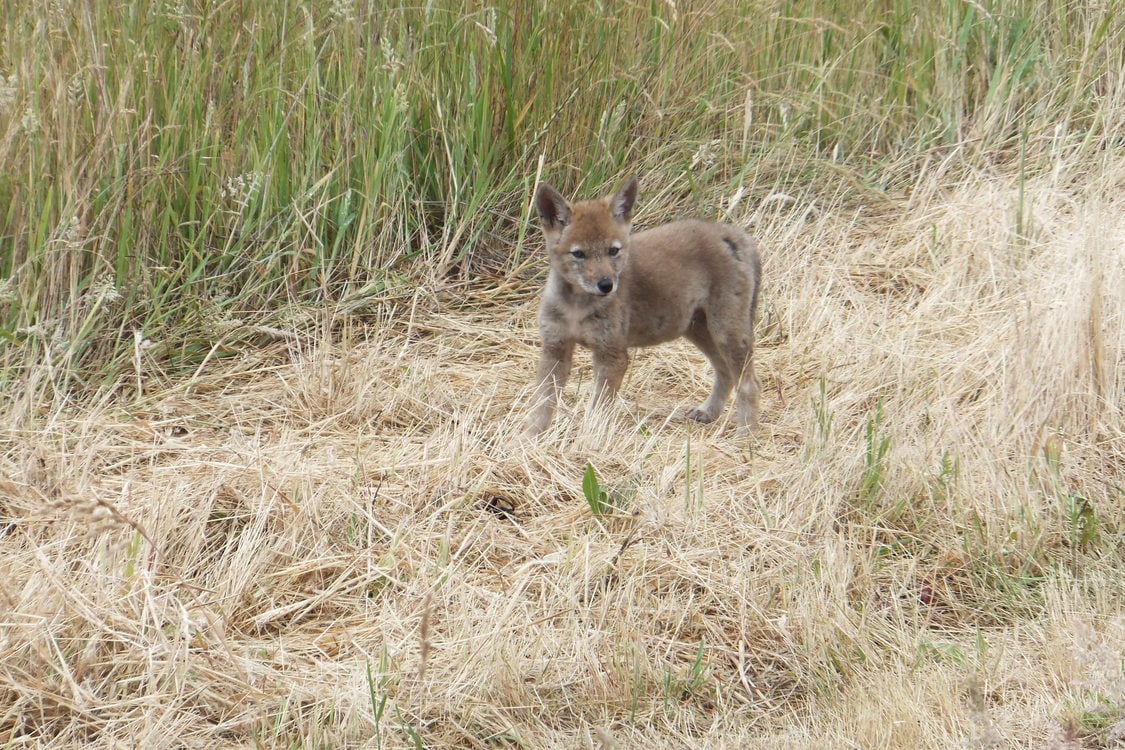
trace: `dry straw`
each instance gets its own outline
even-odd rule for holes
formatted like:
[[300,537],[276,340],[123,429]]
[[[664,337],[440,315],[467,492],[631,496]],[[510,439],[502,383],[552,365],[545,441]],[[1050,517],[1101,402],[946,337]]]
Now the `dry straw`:
[[[931,201],[914,200],[890,220],[795,203],[746,215],[767,249],[759,360],[765,395],[762,431],[740,439],[724,423],[702,429],[676,415],[704,395],[708,378],[702,359],[686,344],[638,353],[620,403],[608,413],[587,413],[589,363],[581,359],[566,410],[540,441],[519,440],[536,354],[532,296],[507,295],[502,306],[458,313],[420,293],[412,311],[347,347],[325,337],[280,343],[257,362],[210,363],[188,387],[150,396],[142,407],[59,408],[34,420],[17,409],[3,418],[4,542],[0,733],[62,747],[82,743],[155,747],[232,745],[628,747],[881,746],[909,747],[1074,745],[1074,737],[1122,737],[1120,556],[1112,541],[1121,526],[1123,327],[1122,211],[1109,192],[1083,201],[1050,182],[1025,187],[1037,223],[1022,245],[1011,237],[1016,186],[998,177],[955,186]],[[595,517],[581,495],[587,461],[619,511]]]

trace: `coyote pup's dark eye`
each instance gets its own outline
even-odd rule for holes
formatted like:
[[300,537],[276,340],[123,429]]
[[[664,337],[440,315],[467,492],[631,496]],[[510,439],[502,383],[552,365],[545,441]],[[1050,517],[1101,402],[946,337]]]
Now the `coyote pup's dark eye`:
[[614,257],[618,255],[620,251],[620,247],[612,246],[607,249],[607,253],[610,257]]
[[585,252],[581,250],[574,250],[570,253],[573,258],[578,259],[584,259],[586,256]]

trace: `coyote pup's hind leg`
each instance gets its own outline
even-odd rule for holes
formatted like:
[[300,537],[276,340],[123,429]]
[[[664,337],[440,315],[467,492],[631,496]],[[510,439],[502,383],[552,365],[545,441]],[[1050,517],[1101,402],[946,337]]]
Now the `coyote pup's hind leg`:
[[716,343],[706,323],[699,325],[693,325],[684,336],[703,352],[712,366],[714,373],[712,390],[710,395],[704,403],[687,411],[688,418],[703,423],[709,423],[715,420],[722,411],[736,380],[733,369]]
[[748,362],[747,367],[744,371],[736,399],[737,417],[739,427],[743,429],[756,430],[759,426],[758,418],[760,386],[753,371],[752,362]]
[[730,346],[731,358],[736,376],[737,387],[735,401],[737,427],[741,430],[754,430],[758,428],[759,397],[760,388],[753,366],[753,353],[754,335],[752,327],[735,334]]
[[743,328],[717,322],[713,327],[705,324],[693,326],[685,335],[706,355],[714,370],[713,391],[703,404],[688,411],[687,417],[706,424],[714,421],[721,413],[732,390],[736,390],[736,423],[739,429],[756,429],[758,425],[759,387],[753,369],[753,327]]

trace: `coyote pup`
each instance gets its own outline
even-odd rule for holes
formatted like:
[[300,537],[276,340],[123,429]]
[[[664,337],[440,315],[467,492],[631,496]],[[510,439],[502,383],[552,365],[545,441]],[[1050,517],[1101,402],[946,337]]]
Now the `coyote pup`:
[[688,411],[687,416],[702,423],[717,419],[732,389],[737,388],[737,423],[740,429],[757,427],[759,386],[752,370],[753,332],[761,270],[756,241],[736,226],[701,220],[679,221],[630,235],[630,225],[638,185],[634,176],[609,198],[570,203],[548,183],[539,184],[534,201],[545,233],[550,269],[539,312],[542,352],[537,378],[536,406],[527,422],[527,433],[536,434],[547,428],[570,370],[574,346],[579,343],[591,350],[595,372],[594,400],[610,398],[618,391],[629,361],[628,347],[650,346],[685,336],[705,354],[715,370],[712,392],[705,403]]

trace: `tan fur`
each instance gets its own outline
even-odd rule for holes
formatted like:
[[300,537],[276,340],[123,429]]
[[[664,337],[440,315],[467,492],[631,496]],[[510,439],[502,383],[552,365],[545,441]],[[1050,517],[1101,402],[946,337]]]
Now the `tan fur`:
[[686,336],[707,356],[715,371],[713,389],[706,402],[688,411],[688,417],[706,423],[718,418],[732,389],[737,389],[737,425],[743,429],[757,426],[759,386],[753,371],[753,330],[760,279],[760,262],[756,241],[738,227],[701,220],[679,221],[630,235],[630,223],[638,185],[633,177],[616,193],[606,198],[569,204],[550,184],[540,184],[535,201],[545,234],[551,269],[538,313],[543,350],[537,376],[537,404],[527,423],[528,433],[537,434],[548,426],[570,370],[574,346],[579,343],[592,351],[595,374],[595,400],[606,399],[618,391],[629,361],[629,347],[650,346]]

